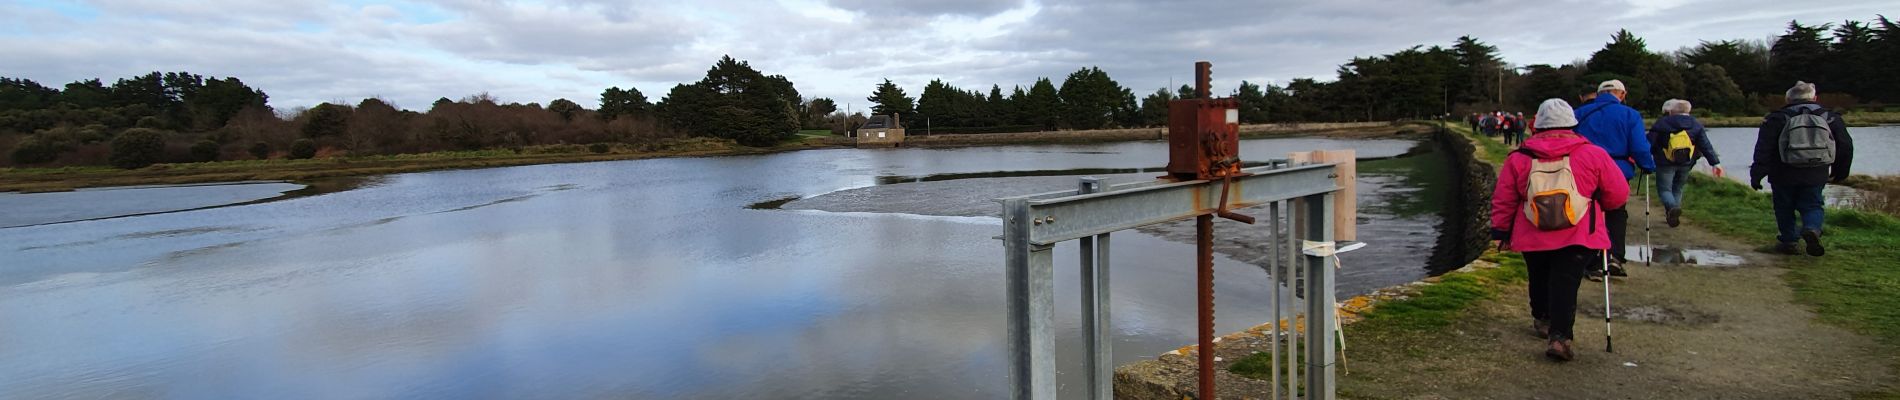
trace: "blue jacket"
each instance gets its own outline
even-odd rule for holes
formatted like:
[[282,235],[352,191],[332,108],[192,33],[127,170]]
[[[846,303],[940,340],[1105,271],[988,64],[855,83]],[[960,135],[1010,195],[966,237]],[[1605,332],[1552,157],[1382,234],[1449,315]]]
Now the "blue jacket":
[[1634,179],[1635,171],[1631,159],[1645,171],[1653,171],[1656,166],[1649,143],[1645,135],[1644,121],[1639,112],[1622,104],[1620,100],[1609,93],[1601,93],[1590,103],[1575,110],[1579,123],[1575,131],[1610,154],[1627,179]]
[[[1706,129],[1695,117],[1685,114],[1672,114],[1661,118],[1649,128],[1650,135],[1649,139],[1654,148],[1652,154],[1659,163],[1668,163],[1680,166],[1693,166],[1697,159],[1706,159],[1711,167],[1721,164],[1719,155],[1707,137]],[[1669,136],[1679,131],[1687,131],[1695,148],[1693,157],[1685,162],[1671,163],[1666,157]]]

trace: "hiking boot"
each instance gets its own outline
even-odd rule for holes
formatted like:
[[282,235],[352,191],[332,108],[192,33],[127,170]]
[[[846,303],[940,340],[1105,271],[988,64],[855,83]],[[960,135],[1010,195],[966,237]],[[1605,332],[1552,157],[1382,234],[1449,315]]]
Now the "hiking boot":
[[1608,276],[1615,277],[1627,277],[1628,275],[1624,267],[1624,261],[1615,259],[1612,259],[1608,268]]
[[1545,355],[1552,360],[1560,362],[1566,362],[1574,359],[1574,354],[1572,350],[1571,341],[1568,339],[1553,339],[1548,342],[1548,349],[1545,351]]
[[1825,250],[1820,242],[1820,234],[1817,230],[1805,230],[1801,233],[1801,237],[1805,245],[1805,250],[1808,255],[1818,257],[1824,255]]
[[1774,252],[1776,253],[1788,255],[1799,255],[1800,253],[1794,243],[1778,243],[1774,248]]
[[1550,325],[1548,321],[1543,319],[1534,319],[1533,330],[1536,336],[1541,339],[1549,339],[1549,333]]
[[1667,225],[1672,228],[1680,227],[1680,217],[1682,213],[1681,208],[1676,208],[1674,209],[1670,209],[1666,211],[1666,217]]

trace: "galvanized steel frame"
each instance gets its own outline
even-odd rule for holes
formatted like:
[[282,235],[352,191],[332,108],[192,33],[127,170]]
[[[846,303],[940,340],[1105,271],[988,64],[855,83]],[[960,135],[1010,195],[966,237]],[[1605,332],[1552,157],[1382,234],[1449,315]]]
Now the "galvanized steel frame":
[[[1009,350],[1012,399],[1056,399],[1053,246],[1060,241],[1080,240],[1083,318],[1089,395],[1094,399],[1112,399],[1113,367],[1109,342],[1108,277],[1109,235],[1115,231],[1209,215],[1220,208],[1222,181],[1152,182],[1126,183],[1102,189],[1100,180],[1083,180],[1077,190],[998,199],[1003,208]],[[1276,314],[1281,307],[1277,293],[1281,286],[1296,291],[1305,303],[1305,334],[1287,332],[1286,354],[1293,355],[1297,338],[1305,339],[1305,357],[1289,357],[1287,371],[1273,371],[1276,382],[1285,373],[1286,398],[1333,399],[1334,389],[1334,331],[1336,299],[1332,256],[1303,255],[1297,242],[1279,235],[1280,205],[1285,204],[1286,212],[1292,230],[1305,241],[1330,242],[1333,234],[1332,195],[1338,191],[1335,164],[1253,167],[1227,184],[1228,210],[1273,203],[1270,225],[1276,239],[1274,270]],[[1305,385],[1300,385],[1293,359],[1304,358]],[[1289,327],[1298,326],[1298,315],[1287,317]],[[1276,322],[1271,334],[1277,339],[1283,335]]]

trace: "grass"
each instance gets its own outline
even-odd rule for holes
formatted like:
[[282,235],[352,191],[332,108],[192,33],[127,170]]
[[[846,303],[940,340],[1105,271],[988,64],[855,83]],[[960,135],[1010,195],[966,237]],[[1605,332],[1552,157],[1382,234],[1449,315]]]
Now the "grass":
[[[1436,283],[1422,287],[1419,292],[1406,298],[1384,302],[1362,315],[1363,319],[1352,325],[1352,335],[1358,337],[1389,337],[1395,335],[1418,335],[1422,332],[1433,332],[1446,328],[1479,302],[1493,298],[1507,286],[1522,284],[1528,277],[1521,255],[1514,253],[1492,253],[1485,254],[1481,259],[1499,264],[1499,268],[1481,269],[1444,275]],[[1268,379],[1274,361],[1271,354],[1257,353],[1242,358],[1229,366],[1229,372],[1258,379]]]
[[1476,158],[1489,162],[1495,165],[1502,165],[1512,149],[1500,141],[1486,137],[1471,130],[1468,125],[1460,123],[1446,123],[1445,128],[1468,137],[1477,146]]
[[[1900,221],[1893,216],[1863,211],[1829,208],[1827,212],[1824,243],[1828,245],[1828,255],[1824,257],[1789,257],[1783,264],[1789,268],[1787,278],[1800,302],[1814,307],[1823,320],[1892,343],[1900,341]],[[1685,190],[1684,215],[1714,232],[1760,245],[1764,250],[1775,243],[1776,229],[1770,197],[1738,183],[1697,174]]]
[[1370,312],[1364,314],[1365,319],[1354,326],[1356,332],[1436,330],[1447,326],[1466,310],[1480,301],[1491,298],[1499,292],[1502,287],[1523,282],[1528,278],[1521,255],[1514,253],[1490,253],[1483,259],[1500,264],[1499,268],[1477,270],[1469,272],[1444,275],[1437,283],[1423,287],[1418,294],[1407,299],[1380,304]]

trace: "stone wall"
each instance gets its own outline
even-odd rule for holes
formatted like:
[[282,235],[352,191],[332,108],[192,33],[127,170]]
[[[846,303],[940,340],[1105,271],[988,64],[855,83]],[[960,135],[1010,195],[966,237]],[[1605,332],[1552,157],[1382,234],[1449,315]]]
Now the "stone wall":
[[1470,138],[1448,130],[1440,129],[1434,132],[1433,139],[1453,164],[1455,173],[1453,185],[1457,188],[1453,202],[1449,206],[1446,222],[1447,226],[1439,240],[1439,252],[1433,255],[1439,259],[1432,260],[1432,265],[1454,268],[1465,265],[1475,259],[1489,247],[1489,223],[1490,199],[1493,193],[1496,177],[1496,167],[1476,155],[1477,148]]

